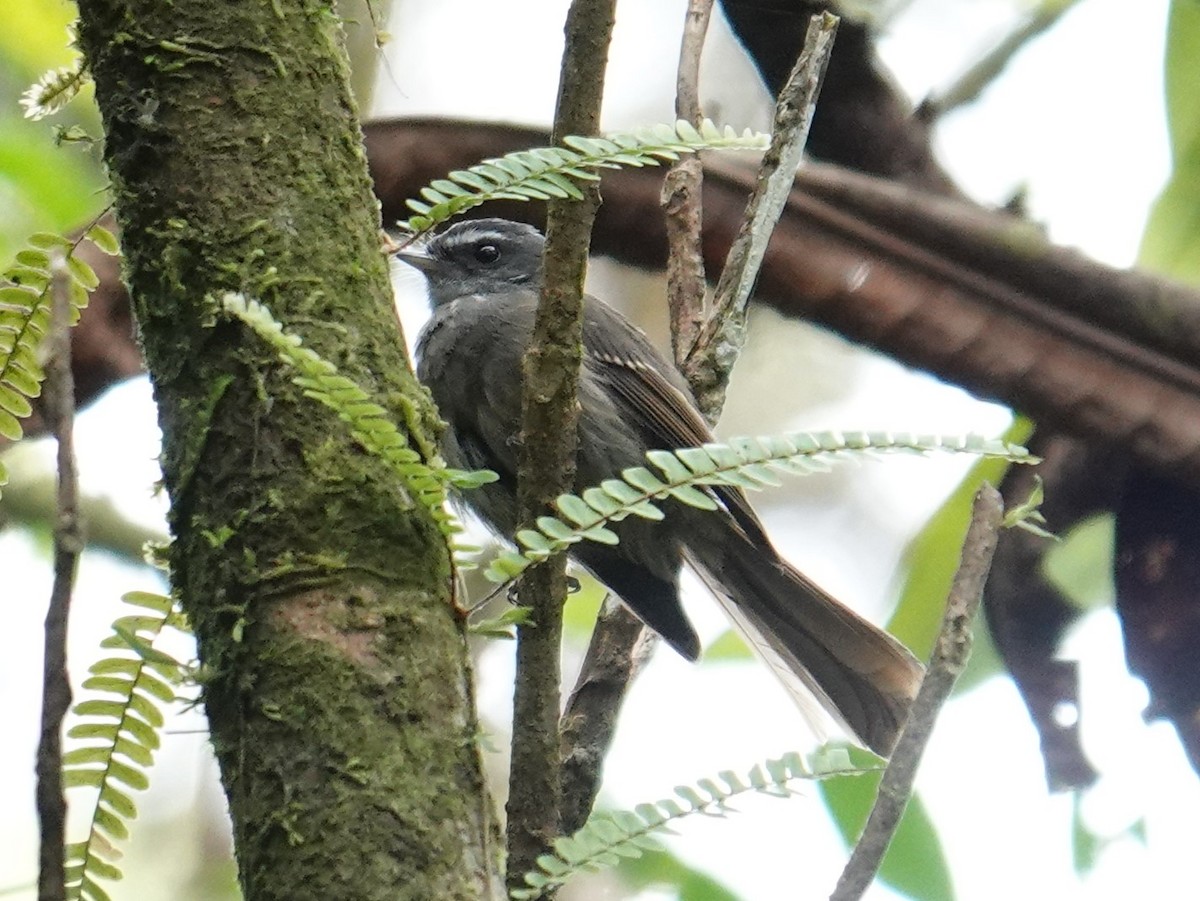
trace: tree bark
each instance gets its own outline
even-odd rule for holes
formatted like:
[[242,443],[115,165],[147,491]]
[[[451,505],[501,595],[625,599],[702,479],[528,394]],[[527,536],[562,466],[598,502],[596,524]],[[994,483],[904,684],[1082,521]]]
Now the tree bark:
[[217,318],[213,298],[233,290],[262,301],[312,348],[361,385],[406,426],[413,446],[431,447],[434,418],[410,371],[393,306],[344,54],[341,24],[330,4],[308,0],[215,4],[200,0],[82,0],[80,38],[95,80],[134,310],[159,409],[165,482],[171,498],[172,582],[196,631],[203,668],[204,699],[232,815],[242,887],[246,898],[499,898],[498,831],[483,782],[462,617],[453,602],[448,545],[425,509],[413,504],[386,465],[361,450],[329,412],[304,397],[264,344],[239,324]]

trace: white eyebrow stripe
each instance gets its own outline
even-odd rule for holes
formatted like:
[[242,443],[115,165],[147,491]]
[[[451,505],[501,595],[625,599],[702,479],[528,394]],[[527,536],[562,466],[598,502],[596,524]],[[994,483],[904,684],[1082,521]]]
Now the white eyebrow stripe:
[[468,244],[476,241],[489,240],[500,244],[508,239],[507,235],[495,229],[486,227],[465,227],[458,230],[452,235],[449,243],[458,244]]

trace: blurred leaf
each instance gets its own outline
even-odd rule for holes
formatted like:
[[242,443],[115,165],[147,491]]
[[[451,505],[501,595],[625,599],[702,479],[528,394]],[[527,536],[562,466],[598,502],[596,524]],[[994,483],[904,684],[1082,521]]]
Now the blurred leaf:
[[1191,283],[1200,282],[1200,4],[1192,0],[1173,0],[1169,17],[1165,59],[1165,84],[1167,115],[1173,163],[1172,174],[1152,208],[1139,253],[1139,263]]
[[[919,796],[915,794],[910,801],[881,867],[878,878],[882,882],[918,901],[951,901],[955,897],[947,861],[934,825]],[[821,780],[817,784],[834,821],[848,845],[856,841],[865,823],[877,791],[880,775],[869,774],[853,777],[837,777]],[[863,766],[873,766],[878,760],[867,752],[852,747],[849,751],[853,763]]]
[[[965,478],[906,549],[904,563],[908,573],[902,596],[887,628],[923,660],[928,657],[940,624],[947,595],[959,562],[959,554],[969,519],[974,495],[984,480],[998,486],[1009,465],[1002,460],[981,460],[972,466]],[[1006,441],[1024,443],[1032,433],[1032,422],[1018,417],[1003,436]]]
[[73,4],[57,0],[24,0],[20,3],[4,4],[4,28],[0,29],[0,57],[17,69],[16,78],[31,81],[48,69],[70,63],[78,54],[68,46],[68,26],[75,20],[77,12]]
[[633,891],[656,887],[669,886],[676,890],[678,901],[741,901],[738,896],[709,875],[691,868],[679,858],[665,850],[645,851],[642,857],[635,859],[623,859],[616,872],[620,879]]
[[1081,804],[1082,792],[1076,792],[1073,798],[1072,813],[1072,845],[1073,865],[1076,873],[1082,876],[1088,874],[1094,867],[1103,844],[1103,840],[1088,828],[1081,814]]
[[[0,133],[5,137],[0,143],[0,207],[5,211],[0,220],[0,259],[8,261],[31,233],[39,231],[64,231],[83,224],[103,207],[105,200],[98,192],[104,185],[97,161],[73,147],[55,147],[52,126],[46,123],[31,123],[15,113],[6,116],[0,108]],[[17,109],[12,97],[12,109]]]
[[1046,578],[1073,603],[1080,607],[1091,608],[1110,605],[1116,593],[1113,578],[1113,565],[1115,521],[1112,513],[1103,513],[1087,519],[1069,531],[1060,542],[1050,546],[1043,560],[1043,568]]
[[[64,232],[84,223],[102,208],[105,201],[100,191],[106,184],[100,168],[98,148],[88,153],[77,146],[55,147],[55,124],[29,121],[22,117],[17,97],[47,71],[70,63],[79,54],[68,46],[67,25],[76,18],[74,6],[61,0],[29,0],[5,5],[4,26],[0,31],[0,179],[0,261],[8,261],[31,233],[38,231]],[[84,124],[89,132],[99,134],[99,116],[93,105],[78,100],[67,112],[54,120],[58,127]]]
[[570,593],[564,608],[563,632],[565,638],[586,645],[589,640],[601,606],[607,594],[607,589],[587,573],[581,570],[572,568],[571,575],[578,580],[579,589]]
[[726,630],[704,648],[702,663],[748,662],[755,659],[753,652],[735,629],[731,628]]

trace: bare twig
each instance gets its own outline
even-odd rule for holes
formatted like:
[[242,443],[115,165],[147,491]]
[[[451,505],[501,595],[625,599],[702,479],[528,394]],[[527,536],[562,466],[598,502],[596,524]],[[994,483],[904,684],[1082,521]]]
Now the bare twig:
[[[706,285],[701,236],[702,212],[702,165],[698,156],[689,156],[674,163],[665,177],[662,193],[666,229],[670,248],[667,275],[672,344],[676,365],[682,367],[688,351],[696,341],[706,316],[704,305]],[[701,54],[712,10],[713,0],[689,0],[679,58],[676,94],[676,116],[697,125],[701,118],[698,84]]]
[[622,704],[629,687],[657,648],[657,636],[649,630],[615,597],[610,596],[602,608],[579,675],[562,720],[563,769],[562,774],[562,834],[569,835],[581,828],[590,814],[601,782],[603,763],[611,743]]
[[873,880],[911,795],[917,768],[938,714],[967,662],[972,641],[970,625],[981,599],[984,584],[992,562],[1003,515],[1003,505],[1000,495],[992,486],[985,484],[976,495],[971,522],[964,542],[960,564],[951,588],[942,624],[926,675],[895,749],[882,777],[876,800],[863,831],[831,897],[831,901],[854,901],[862,896]]
[[769,237],[793,188],[794,177],[805,146],[822,80],[828,63],[839,19],[827,12],[811,18],[803,50],[778,99],[775,112],[771,145],[765,154],[756,187],[716,288],[711,314],[689,352],[684,369],[702,410],[708,415],[720,409],[732,367],[744,339],[745,308],[762,262]]
[[[523,440],[518,477],[520,520],[525,525],[549,509],[556,496],[572,489],[576,455],[577,391],[582,353],[582,291],[590,233],[598,203],[598,191],[594,188],[581,203],[549,203],[543,286],[531,343],[523,364]],[[520,585],[520,603],[533,609],[533,625],[519,627],[507,827],[509,883],[516,887],[559,832],[560,771],[559,738],[561,611],[567,588],[563,555],[531,569]],[[567,134],[597,134],[609,42],[615,18],[615,0],[573,0],[566,19],[566,37],[554,131],[555,143]]]
[[39,901],[65,900],[65,842],[66,810],[62,774],[62,725],[71,701],[66,655],[69,611],[78,559],[83,545],[78,512],[78,482],[73,445],[74,391],[71,367],[68,283],[70,278],[63,259],[54,260],[51,289],[52,315],[49,339],[50,355],[46,370],[47,414],[58,443],[57,515],[54,531],[54,582],[45,624],[41,733],[36,760],[37,783],[36,802],[41,834],[38,891]]

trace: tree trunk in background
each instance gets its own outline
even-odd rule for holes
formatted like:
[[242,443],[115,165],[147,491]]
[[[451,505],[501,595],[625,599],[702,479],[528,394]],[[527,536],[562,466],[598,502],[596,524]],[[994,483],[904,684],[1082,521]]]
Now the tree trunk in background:
[[242,325],[217,317],[212,298],[234,290],[261,301],[309,346],[365,388],[407,428],[414,446],[429,446],[432,416],[411,374],[396,320],[344,57],[340,22],[328,4],[302,0],[217,5],[200,0],[81,0],[81,42],[95,78],[128,278],[163,432],[163,469],[172,504],[172,582],[196,631],[203,666],[204,699],[233,820],[242,887],[247,898],[492,898],[500,895],[498,833],[483,781],[463,624],[452,602],[447,543],[421,505],[407,509],[407,494],[387,466],[361,451],[330,412],[303,396],[265,345]]

